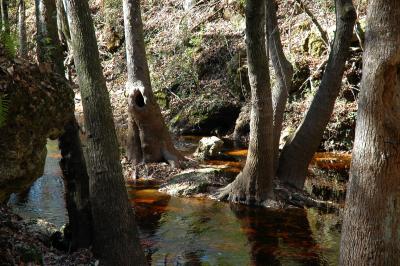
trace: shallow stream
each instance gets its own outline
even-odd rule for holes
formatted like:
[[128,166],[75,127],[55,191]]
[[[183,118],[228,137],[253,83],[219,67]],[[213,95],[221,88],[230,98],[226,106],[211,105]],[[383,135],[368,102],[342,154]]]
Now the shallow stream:
[[[251,208],[235,204],[222,203],[206,199],[178,198],[159,192],[156,187],[143,187],[139,185],[127,184],[128,193],[132,204],[135,208],[141,241],[149,261],[153,265],[336,265],[340,235],[340,222],[337,214],[327,213],[311,209],[290,209],[278,211],[272,211],[262,208]],[[29,191],[11,197],[9,205],[24,218],[41,218],[60,226],[67,222],[62,175],[58,165],[59,155],[56,142],[49,141],[45,174],[34,183]],[[227,145],[226,154],[239,158],[236,162],[225,162],[232,171],[240,170],[242,163],[241,158],[245,158],[246,150]],[[195,147],[196,138],[180,140],[180,148],[190,154]],[[348,159],[334,154],[326,154],[320,161],[332,163],[346,161]],[[224,165],[223,161],[210,161],[205,164]],[[313,162],[319,162],[317,157]]]

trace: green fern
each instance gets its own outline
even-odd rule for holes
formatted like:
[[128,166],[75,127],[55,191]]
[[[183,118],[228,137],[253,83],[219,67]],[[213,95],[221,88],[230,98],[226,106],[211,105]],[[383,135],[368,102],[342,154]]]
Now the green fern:
[[18,47],[18,42],[16,34],[12,33],[8,33],[2,32],[0,34],[0,42],[3,44],[5,52],[6,52],[6,56],[10,58],[15,58]]
[[6,95],[1,95],[0,93],[0,129],[5,124],[8,112],[8,100],[6,99]]

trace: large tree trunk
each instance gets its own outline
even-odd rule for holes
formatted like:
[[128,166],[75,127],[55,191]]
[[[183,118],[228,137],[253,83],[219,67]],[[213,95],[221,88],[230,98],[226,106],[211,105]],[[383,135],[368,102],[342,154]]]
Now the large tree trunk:
[[[89,247],[92,241],[91,216],[89,197],[89,179],[79,136],[79,132],[78,125],[73,114],[71,114],[72,119],[66,124],[64,134],[60,137],[59,142],[62,158],[60,165],[64,175],[66,191],[66,203],[69,219],[69,224],[71,231],[71,250],[79,248]],[[55,0],[47,0],[39,2],[37,10],[42,10],[36,15],[39,15],[37,28],[41,30],[41,41],[38,45],[43,53],[38,59],[45,61],[39,61],[40,64],[47,63],[51,63],[55,70],[59,75],[64,76],[64,71],[62,51],[54,51],[54,49],[60,49],[60,43],[57,33],[57,28],[53,25],[57,25],[56,17],[54,12]]]
[[93,249],[95,256],[99,258],[101,265],[146,265],[146,261],[139,242],[134,213],[129,203],[122,173],[117,139],[113,121],[110,101],[100,63],[98,50],[94,28],[89,8],[88,1],[76,0],[67,0],[67,10],[75,63],[79,86],[81,91],[85,122],[87,133],[87,161],[89,177],[89,188],[93,222],[93,230],[94,242]]
[[1,18],[2,28],[1,30],[5,33],[10,35],[9,13],[8,15],[8,0],[0,0],[1,4]]
[[320,143],[324,131],[329,121],[334,108],[334,104],[340,90],[345,63],[348,57],[350,44],[354,25],[356,17],[356,12],[351,0],[336,0],[336,32],[334,42],[324,74],[319,88],[301,124],[293,136],[288,140],[283,149],[279,161],[278,176],[282,181],[301,189],[303,188],[309,164]]
[[56,72],[64,76],[64,69],[63,60],[58,60],[63,58],[63,53],[59,43],[58,34],[57,22],[56,20],[57,12],[55,0],[35,0],[36,19],[37,33],[37,59],[40,64],[47,63],[51,64]]
[[27,44],[26,25],[26,13],[25,4],[24,0],[19,0],[18,9],[18,28],[19,48],[19,55],[23,58],[27,56]]
[[246,7],[246,37],[248,64],[248,71],[251,88],[251,104],[250,135],[249,150],[245,166],[243,170],[236,178],[233,182],[221,191],[220,198],[223,199],[227,198],[231,201],[257,205],[263,205],[268,204],[268,201],[274,197],[272,188],[273,168],[272,143],[273,145],[273,116],[268,64],[268,58],[265,47],[265,0],[248,0]]
[[275,0],[266,0],[266,28],[267,36],[266,40],[275,74],[277,85],[273,88],[272,93],[273,115],[273,145],[274,167],[274,174],[278,166],[280,134],[281,134],[285,108],[290,90],[292,85],[293,68],[291,64],[287,59],[284,53],[280,37],[280,34],[277,17],[277,9]]
[[140,0],[124,0],[123,2],[127,63],[128,75],[128,80],[126,87],[129,92],[128,103],[128,111],[129,115],[128,122],[128,134],[127,151],[128,159],[136,163],[143,162],[153,162],[166,161],[173,165],[183,158],[175,148],[168,130],[163,119],[160,109],[153,94],[150,79],[143,36],[143,28],[141,16],[140,4]]
[[344,218],[342,230],[340,265],[400,265],[400,177],[400,71],[400,2],[391,0],[375,0],[369,2],[364,56],[363,57],[363,74],[359,99],[356,132]]

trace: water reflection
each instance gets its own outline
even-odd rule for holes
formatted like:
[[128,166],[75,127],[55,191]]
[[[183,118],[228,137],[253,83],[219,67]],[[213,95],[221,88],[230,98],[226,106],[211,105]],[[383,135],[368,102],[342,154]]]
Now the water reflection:
[[149,261],[152,265],[247,265],[250,259],[246,236],[241,232],[239,223],[227,204],[203,199],[191,199],[170,197],[153,189],[138,189],[130,186],[130,197],[135,206],[140,235]]
[[[324,239],[330,236],[320,234],[336,235],[332,239],[337,242],[336,232],[329,232],[315,228],[311,230],[308,217],[308,211],[301,209],[293,209],[278,211],[273,211],[262,208],[250,208],[240,205],[236,205],[212,201],[204,199],[192,199],[171,197],[159,192],[155,189],[130,186],[130,198],[135,206],[141,240],[151,265],[335,265],[338,249],[338,245],[325,244]],[[320,224],[324,224],[324,215],[319,216]]]
[[[146,184],[128,184],[129,196],[135,209],[141,242],[151,265],[337,265],[340,234],[339,230],[340,226],[339,217],[335,214],[326,214],[312,210],[293,209],[278,211],[273,211],[261,208],[251,208],[203,199],[177,198],[158,192],[156,187]],[[18,195],[13,195],[10,204],[16,212],[25,218],[43,218],[59,226],[65,223],[67,219],[64,200],[64,188],[58,163],[57,148],[57,142],[49,142],[49,155],[46,161],[45,175],[37,180],[33,186],[27,191]],[[237,162],[231,162],[228,166],[232,168],[240,168],[240,158],[245,158],[245,150],[233,150],[230,155],[238,158]],[[192,145],[187,145],[188,149],[193,149]],[[221,160],[212,164],[222,164]]]
[[16,194],[11,195],[8,205],[14,210],[14,212],[26,219],[45,219],[59,227],[63,225],[67,221],[67,217],[64,196],[64,185],[61,170],[59,166],[59,158],[58,145],[57,141],[49,141],[47,147],[48,151],[48,155],[46,159],[44,175],[35,181],[35,183],[26,191]]
[[252,265],[325,265],[328,263],[319,255],[320,251],[312,236],[307,216],[306,211],[302,209],[293,209],[274,211],[263,208],[250,208],[232,203],[231,208],[233,212],[240,221],[242,230],[248,238],[248,242],[251,248],[251,261]]

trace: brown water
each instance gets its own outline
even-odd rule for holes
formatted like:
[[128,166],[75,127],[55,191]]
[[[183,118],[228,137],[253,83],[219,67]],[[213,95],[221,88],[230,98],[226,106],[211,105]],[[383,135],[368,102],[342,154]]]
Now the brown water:
[[[249,208],[244,206],[203,199],[177,198],[160,192],[155,187],[143,186],[139,184],[127,184],[130,199],[135,209],[142,244],[151,265],[337,265],[340,222],[336,214],[329,214],[314,210],[293,209],[273,211],[262,208]],[[59,226],[67,222],[64,199],[64,193],[60,170],[57,163],[59,159],[56,142],[48,142],[49,153],[46,163],[45,175],[37,180],[28,192],[22,195],[13,195],[9,203],[17,213],[26,218],[43,218]],[[232,161],[207,161],[203,164],[225,167],[230,171],[239,171],[243,165],[247,150],[230,146],[224,153],[232,157]],[[188,154],[192,153],[196,147],[197,139],[180,141],[180,148]],[[316,167],[320,161],[335,163],[339,158],[332,153],[320,159],[316,158]]]
[[340,234],[337,228],[338,221],[336,216],[331,214],[322,214],[314,210],[292,209],[277,211],[273,211],[262,208],[251,208],[240,205],[224,203],[205,199],[177,198],[159,192],[153,188],[133,186],[128,186],[130,198],[135,207],[142,244],[152,265],[337,265],[337,259]]

